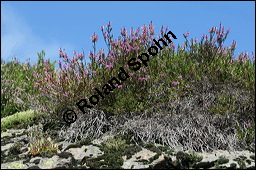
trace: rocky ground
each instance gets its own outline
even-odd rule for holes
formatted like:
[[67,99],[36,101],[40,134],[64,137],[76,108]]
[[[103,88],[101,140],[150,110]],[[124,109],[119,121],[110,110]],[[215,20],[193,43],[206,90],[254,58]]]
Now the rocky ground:
[[28,137],[25,129],[16,130],[12,129],[5,132],[1,133],[1,169],[51,169],[60,168],[83,169],[91,168],[94,169],[107,169],[111,168],[116,169],[186,169],[190,168],[195,169],[203,168],[204,169],[217,169],[221,168],[228,169],[255,169],[255,153],[248,151],[236,151],[230,152],[222,150],[217,150],[210,153],[198,153],[191,151],[183,151],[182,148],[173,150],[165,146],[149,144],[146,145],[130,144],[125,143],[121,140],[109,140],[114,136],[108,135],[104,135],[102,138],[94,140],[84,140],[76,144],[63,141],[58,142],[59,152],[49,157],[45,157],[41,155],[33,157],[29,154],[28,147]]

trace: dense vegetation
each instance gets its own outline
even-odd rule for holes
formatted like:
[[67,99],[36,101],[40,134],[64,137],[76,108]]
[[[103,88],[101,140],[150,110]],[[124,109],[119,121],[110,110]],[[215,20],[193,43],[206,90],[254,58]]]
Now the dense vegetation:
[[[89,53],[90,63],[85,63],[84,54],[75,52],[71,59],[61,48],[60,53],[59,69],[54,68],[55,63],[44,59],[45,52],[38,53],[39,58],[37,63],[32,66],[28,63],[20,63],[16,60],[8,62],[1,61],[1,118],[11,115],[19,111],[34,110],[41,112],[36,121],[58,129],[62,128],[60,135],[68,137],[68,140],[78,140],[90,136],[98,136],[108,129],[117,131],[119,133],[125,132],[133,135],[135,139],[147,142],[158,142],[172,146],[180,144],[196,149],[199,139],[205,139],[205,141],[221,141],[223,145],[218,145],[214,143],[199,143],[205,149],[224,148],[228,146],[236,148],[239,142],[244,147],[252,148],[255,144],[254,120],[255,116],[255,68],[254,53],[252,61],[246,52],[239,54],[237,58],[233,55],[236,45],[234,40],[230,46],[224,46],[224,42],[231,29],[224,31],[224,27],[220,24],[220,28],[214,27],[208,30],[210,35],[203,35],[200,41],[196,39],[188,39],[189,33],[183,35],[186,40],[183,45],[176,46],[172,43],[165,47],[155,56],[151,56],[147,67],[143,65],[138,71],[131,71],[126,63],[132,58],[146,52],[153,43],[153,39],[159,40],[169,29],[163,26],[161,30],[161,35],[155,36],[154,26],[150,22],[149,26],[144,26],[135,30],[131,29],[129,34],[125,28],[121,30],[121,35],[116,40],[111,33],[112,29],[110,23],[101,28],[104,39],[108,47],[108,53],[101,49],[96,52],[96,44],[98,37],[95,33],[91,38],[94,49]],[[77,108],[76,103],[81,99],[87,99],[95,93],[94,87],[99,89],[111,79],[118,76],[120,66],[124,68],[130,76],[127,80],[113,90],[92,109],[85,109],[88,114],[84,114]],[[68,125],[63,120],[63,112],[70,108],[76,112],[79,119],[74,124]],[[149,124],[146,122],[157,122],[162,127],[157,127],[159,131],[149,130],[145,127]],[[176,129],[176,139],[170,140],[171,130]],[[133,123],[125,122],[123,118],[130,118]],[[197,134],[188,139],[188,133]],[[155,116],[167,116],[161,120]],[[144,129],[147,133],[141,134],[143,130],[138,128]],[[209,128],[208,132],[204,131],[205,127]],[[23,122],[26,128],[28,122]],[[229,140],[229,136],[231,140],[225,143],[224,140]],[[97,113],[104,113],[104,117]],[[143,118],[139,122],[136,118]],[[185,128],[179,132],[178,128]],[[166,127],[172,127],[168,131]],[[188,132],[188,128],[194,132]],[[98,123],[94,124],[97,119]]]

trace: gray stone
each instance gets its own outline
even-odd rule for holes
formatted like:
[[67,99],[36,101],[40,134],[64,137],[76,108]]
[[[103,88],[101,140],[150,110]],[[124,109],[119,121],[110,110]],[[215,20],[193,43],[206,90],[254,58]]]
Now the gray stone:
[[[124,158],[123,156],[124,162],[122,166],[122,168],[127,169],[138,169],[147,168],[150,166],[148,165],[144,165],[142,161],[147,161],[152,157],[156,155],[158,153],[155,153],[149,150],[142,148],[143,149],[139,152],[138,152],[134,155],[130,159],[126,160],[126,155]],[[137,159],[138,158],[140,159]]]
[[9,143],[3,146],[1,146],[1,151],[4,152],[10,149],[14,144],[15,143]]
[[1,164],[1,169],[26,169],[29,167],[25,164],[23,164],[23,161],[25,160],[18,160],[20,161],[9,162]]
[[26,141],[27,143],[27,137],[28,139],[27,135],[21,135],[23,136],[16,137],[11,139],[10,141],[14,142],[14,143],[22,141],[22,142],[25,141],[24,143],[24,145]]
[[42,158],[43,159],[42,157],[41,157],[35,157],[31,159],[30,160],[31,163],[39,164]]
[[66,150],[67,146],[70,146],[68,145],[73,144],[71,143],[66,141],[62,141],[58,143],[59,147],[59,148],[61,152]]
[[73,155],[74,159],[80,162],[81,161],[86,157],[88,157],[88,154],[85,153],[85,149],[83,148],[71,148],[69,149],[65,152],[69,152]]
[[59,156],[55,155],[51,158],[45,158],[41,159],[40,163],[37,166],[42,169],[52,169],[61,168],[65,168],[65,169],[70,167],[72,165],[73,161],[71,157],[67,159],[60,158]]
[[58,156],[62,158],[66,158],[66,159],[72,156],[72,154],[68,152],[64,152],[66,151],[59,153]]
[[85,155],[86,153],[86,156],[95,158],[96,157],[100,155],[104,154],[98,147],[91,145],[87,146],[84,146],[81,148],[86,149],[87,149]]

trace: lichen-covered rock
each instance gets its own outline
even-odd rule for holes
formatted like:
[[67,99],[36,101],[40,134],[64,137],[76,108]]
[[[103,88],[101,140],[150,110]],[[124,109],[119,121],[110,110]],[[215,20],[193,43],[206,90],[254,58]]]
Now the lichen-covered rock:
[[1,169],[26,169],[29,167],[25,164],[23,164],[23,161],[25,160],[21,160],[17,161],[11,162],[1,164]]
[[[148,168],[159,169],[180,169],[185,168],[196,169],[200,168],[205,169],[217,169],[221,168],[228,169],[255,169],[255,153],[248,151],[234,151],[230,152],[225,150],[216,150],[209,152],[198,153],[191,151],[184,151],[181,149],[170,148],[166,146],[159,146],[151,144],[144,146],[132,144],[127,144],[126,141],[120,138],[113,138],[108,134],[98,140],[96,139],[92,141],[86,138],[84,142],[81,141],[77,143],[70,143],[63,141],[58,143],[60,151],[50,158],[44,158],[41,154],[41,157],[32,157],[28,151],[28,144],[26,140],[26,134],[24,134],[24,130],[8,130],[1,135],[1,168],[8,169],[37,169],[74,168],[82,169],[83,168],[107,168],[142,169]],[[95,143],[92,146],[91,143]]]
[[71,157],[67,159],[61,158],[58,156],[56,155],[51,158],[45,158],[41,159],[39,164],[37,166],[42,169],[50,169],[63,168],[61,169],[66,168],[64,169],[71,167],[73,162]]
[[86,156],[90,157],[94,157],[94,158],[100,155],[104,154],[104,152],[99,149],[99,147],[91,145],[87,146],[84,146],[81,148],[86,149],[86,154],[85,152]]

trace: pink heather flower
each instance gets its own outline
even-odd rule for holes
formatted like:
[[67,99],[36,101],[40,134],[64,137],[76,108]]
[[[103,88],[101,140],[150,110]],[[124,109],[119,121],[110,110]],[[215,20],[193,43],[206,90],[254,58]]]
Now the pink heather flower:
[[117,87],[120,85],[116,84],[113,86]]
[[108,34],[106,32],[104,35],[104,38],[107,38],[108,36]]
[[76,55],[79,57],[77,58],[81,60],[85,57],[83,56],[85,55],[81,54]]
[[171,47],[169,47],[173,50],[175,50],[175,46],[172,42],[171,45]]
[[146,71],[145,67],[144,69],[143,67],[142,70],[145,74]]
[[111,25],[111,23],[110,22],[105,26],[110,27]]
[[247,125],[246,123],[246,126],[247,128],[251,126],[250,121]]
[[145,79],[143,78],[138,78],[139,81],[143,81]]
[[92,71],[93,74],[96,75],[96,71]]
[[185,38],[189,36],[190,32],[185,33],[187,34],[183,34]]
[[160,76],[164,76],[166,74],[162,73],[161,72]]
[[150,75],[146,75],[146,80],[150,78],[151,76]]
[[197,61],[196,66],[199,66],[199,63]]
[[123,87],[124,86],[120,85],[117,87],[122,89]]
[[65,94],[63,94],[63,97],[67,97],[67,95]]
[[62,69],[62,63],[63,62],[59,61],[59,68]]
[[180,83],[181,82],[177,82],[175,81],[171,83],[174,85],[179,85]]
[[116,110],[120,110],[120,108],[116,108]]
[[98,37],[95,32],[91,38],[92,43],[93,42],[97,42],[98,41]]
[[127,34],[126,28],[124,27],[125,28],[120,31],[122,36],[125,37]]
[[202,37],[203,38],[207,38],[207,35],[203,34]]
[[131,28],[130,33],[131,36],[134,36],[134,30],[135,29]]
[[130,67],[128,65],[124,65],[124,68],[127,69]]
[[35,85],[34,88],[38,88],[38,85]]
[[105,67],[108,69],[109,69],[113,68],[113,63],[109,63],[108,65],[107,63]]
[[179,74],[178,79],[182,79],[182,75],[180,75]]
[[209,29],[208,32],[211,33],[214,31],[211,29]]
[[204,106],[208,107],[210,104],[209,103],[205,103]]
[[136,73],[129,73],[130,76],[132,76]]

